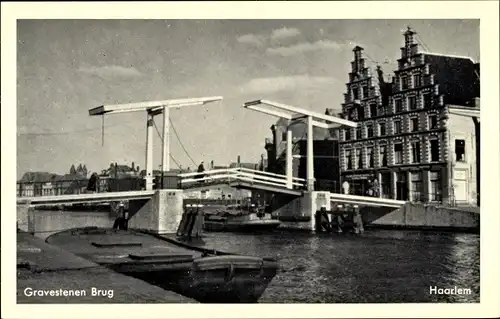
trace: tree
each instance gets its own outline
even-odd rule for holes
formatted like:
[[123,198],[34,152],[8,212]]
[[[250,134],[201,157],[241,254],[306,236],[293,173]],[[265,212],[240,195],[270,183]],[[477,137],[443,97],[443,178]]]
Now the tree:
[[70,170],[70,175],[76,175],[76,170],[74,165],[72,163]]
[[82,166],[83,165],[79,164],[76,170],[77,173],[80,174],[82,173],[83,169],[82,170]]
[[85,175],[87,175],[88,171],[85,164],[84,163],[82,170]]

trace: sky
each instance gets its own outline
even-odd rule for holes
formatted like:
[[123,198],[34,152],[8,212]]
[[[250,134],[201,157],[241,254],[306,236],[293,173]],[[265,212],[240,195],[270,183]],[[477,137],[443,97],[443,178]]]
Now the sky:
[[[85,164],[89,170],[99,172],[113,162],[145,166],[146,112],[125,113],[106,116],[104,120],[104,145],[102,141],[102,117],[90,117],[87,110],[101,105],[208,96],[223,96],[225,100],[201,106],[193,106],[170,111],[170,115],[180,142],[171,128],[171,167],[194,168],[201,161],[224,165],[235,161],[239,154],[243,162],[257,162],[265,152],[264,139],[271,136],[270,127],[278,118],[242,108],[244,102],[260,99],[266,99],[324,113],[326,108],[340,109],[353,55],[352,48],[358,44],[364,48],[370,67],[380,62],[386,74],[392,74],[404,42],[402,34],[409,24],[417,33],[428,51],[470,57],[479,62],[479,20],[17,20],[17,178],[29,171],[44,171],[62,174],[68,172],[71,165]],[[155,130],[154,145],[154,169],[161,164],[161,142]],[[154,118],[161,133],[162,116]]]

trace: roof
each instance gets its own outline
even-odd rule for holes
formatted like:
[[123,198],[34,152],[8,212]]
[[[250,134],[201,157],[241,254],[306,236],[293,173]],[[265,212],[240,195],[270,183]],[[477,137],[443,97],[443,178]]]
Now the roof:
[[430,73],[434,74],[436,83],[439,85],[439,93],[444,95],[444,103],[449,104],[466,105],[477,96],[479,84],[477,71],[477,67],[473,60],[469,57],[465,57],[450,55],[445,55],[434,53],[424,53],[426,63],[429,63]]

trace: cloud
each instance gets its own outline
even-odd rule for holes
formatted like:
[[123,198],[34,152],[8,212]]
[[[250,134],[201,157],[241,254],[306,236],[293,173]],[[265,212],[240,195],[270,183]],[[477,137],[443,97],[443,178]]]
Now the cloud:
[[320,40],[312,43],[310,42],[306,42],[295,44],[296,45],[269,48],[266,50],[268,54],[274,55],[289,56],[295,55],[307,52],[311,52],[321,50],[339,50],[345,46],[335,41],[327,40]]
[[326,86],[335,84],[337,80],[331,77],[325,77],[313,76],[306,74],[302,75],[285,76],[275,77],[255,78],[240,87],[240,92],[245,93],[270,93],[282,91],[305,90],[310,90],[324,87]]
[[288,38],[300,35],[301,33],[299,29],[295,28],[290,28],[284,27],[282,28],[273,30],[270,37],[274,40]]
[[237,40],[239,43],[256,45],[259,46],[263,45],[265,39],[263,36],[252,34],[247,34],[237,38]]
[[96,67],[81,67],[77,70],[80,72],[100,77],[104,79],[109,79],[118,77],[123,78],[132,78],[144,75],[134,67],[125,67],[114,65],[108,65],[110,66]]

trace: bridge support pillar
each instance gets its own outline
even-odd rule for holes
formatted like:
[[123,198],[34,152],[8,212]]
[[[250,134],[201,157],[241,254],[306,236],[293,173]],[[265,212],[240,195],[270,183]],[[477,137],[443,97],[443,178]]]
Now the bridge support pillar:
[[293,189],[293,168],[292,147],[292,132],[289,128],[287,131],[286,150],[286,187],[289,189]]
[[136,207],[132,210],[133,205],[131,205],[129,228],[147,230],[159,234],[172,234],[176,233],[178,226],[182,219],[183,209],[183,190],[173,189],[161,189],[156,191],[150,200]]
[[154,126],[153,119],[153,114],[149,112],[147,114],[147,121],[146,144],[146,157],[145,164],[146,168],[145,183],[145,190],[152,190],[153,182],[153,124]]
[[313,135],[313,117],[308,115],[307,120],[307,177],[306,175],[307,181],[307,190],[310,192],[314,191],[314,161],[313,142],[314,144]]
[[331,209],[329,192],[324,192],[314,191],[312,192],[304,192],[303,196],[295,198],[290,201],[273,212],[273,215],[277,216],[282,223],[282,228],[307,230],[315,232],[316,224],[315,216],[317,211],[319,211],[324,206],[327,211]]

